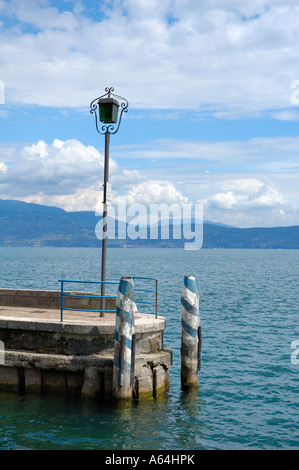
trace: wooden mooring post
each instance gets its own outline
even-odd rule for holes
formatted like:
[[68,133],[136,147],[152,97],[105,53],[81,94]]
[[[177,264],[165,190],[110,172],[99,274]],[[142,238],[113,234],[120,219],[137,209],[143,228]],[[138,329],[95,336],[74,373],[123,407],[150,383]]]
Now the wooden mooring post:
[[114,349],[113,380],[113,398],[117,401],[128,401],[132,399],[132,394],[134,382],[135,343],[135,314],[137,310],[134,298],[134,284],[132,278],[124,277],[120,278],[116,302],[115,344]]
[[199,297],[194,276],[190,275],[184,277],[181,300],[182,314],[182,331],[181,354],[181,386],[183,390],[191,390],[198,387],[198,371],[200,370],[201,356],[201,328],[199,325],[200,318],[199,309]]

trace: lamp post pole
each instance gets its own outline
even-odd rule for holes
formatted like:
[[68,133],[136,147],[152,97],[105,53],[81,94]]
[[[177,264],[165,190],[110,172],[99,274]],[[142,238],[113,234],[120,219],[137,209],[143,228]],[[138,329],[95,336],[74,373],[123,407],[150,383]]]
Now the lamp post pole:
[[[90,105],[90,113],[95,115],[96,130],[101,134],[105,136],[104,176],[103,201],[103,217],[102,240],[102,253],[101,276],[101,312],[100,316],[104,318],[105,306],[105,299],[106,263],[107,241],[108,208],[109,202],[107,200],[107,193],[109,181],[109,158],[110,134],[116,134],[119,128],[123,112],[128,112],[128,101],[124,98],[113,93],[114,88],[110,87],[111,88],[105,88],[106,93],[103,95],[93,100]],[[99,121],[106,124],[99,128]],[[118,117],[118,110],[121,106],[121,111]]]
[[[101,281],[104,282],[106,281],[106,262],[107,240],[107,232],[108,216],[107,193],[107,184],[109,180],[109,157],[110,137],[110,133],[106,131],[105,136],[105,147],[104,170],[104,180],[103,203],[103,216],[102,239],[102,254],[101,277]],[[101,285],[101,297],[102,295],[101,304],[101,310],[105,310],[105,298],[102,296],[105,296],[105,285],[103,282]],[[104,316],[104,312],[101,312],[101,316]]]

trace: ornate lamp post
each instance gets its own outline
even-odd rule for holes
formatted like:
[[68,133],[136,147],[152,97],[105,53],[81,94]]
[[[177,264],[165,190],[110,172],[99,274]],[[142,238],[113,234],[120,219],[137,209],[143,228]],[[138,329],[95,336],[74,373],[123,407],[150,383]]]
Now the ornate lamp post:
[[[107,224],[108,206],[110,202],[109,163],[109,156],[110,134],[116,134],[119,129],[123,113],[128,111],[128,101],[124,98],[113,93],[114,89],[113,87],[105,88],[106,93],[103,95],[93,100],[90,105],[90,113],[95,115],[96,131],[105,136],[105,151],[104,170],[103,223],[102,245],[101,288],[101,296],[103,296],[101,300],[101,317],[104,317],[105,303],[105,291],[106,271],[107,230]],[[106,124],[99,128],[99,122]],[[121,108],[121,112],[119,114],[119,108]]]

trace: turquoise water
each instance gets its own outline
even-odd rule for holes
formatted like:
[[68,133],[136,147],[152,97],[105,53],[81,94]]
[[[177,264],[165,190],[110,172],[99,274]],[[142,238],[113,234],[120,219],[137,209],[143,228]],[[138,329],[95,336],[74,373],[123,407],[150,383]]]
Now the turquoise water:
[[[299,365],[291,361],[292,341],[299,340],[298,309],[299,250],[210,250],[188,251],[172,249],[109,249],[108,254],[108,278],[117,280],[124,275],[153,276],[159,279],[159,313],[168,319],[163,344],[173,349],[174,355],[170,375],[170,389],[167,396],[157,401],[151,400],[134,404],[128,409],[114,409],[109,406],[57,397],[27,395],[23,397],[8,393],[0,393],[0,449],[147,449],[151,450],[222,449],[299,449],[299,392],[298,381]],[[84,248],[0,248],[0,286],[14,288],[59,289],[58,278],[97,280],[100,276],[100,250]],[[184,274],[195,274],[199,293],[202,333],[202,361],[198,391],[187,394],[182,392],[180,386],[180,365],[181,317],[180,300],[182,283]]]

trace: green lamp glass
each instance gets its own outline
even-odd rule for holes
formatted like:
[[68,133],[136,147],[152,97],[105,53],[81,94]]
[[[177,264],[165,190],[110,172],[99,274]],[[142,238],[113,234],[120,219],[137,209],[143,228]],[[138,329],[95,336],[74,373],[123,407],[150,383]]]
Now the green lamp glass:
[[98,101],[100,116],[100,121],[104,123],[110,123],[112,124],[117,122],[118,116],[119,103],[116,99],[109,97],[107,98],[103,98]]

